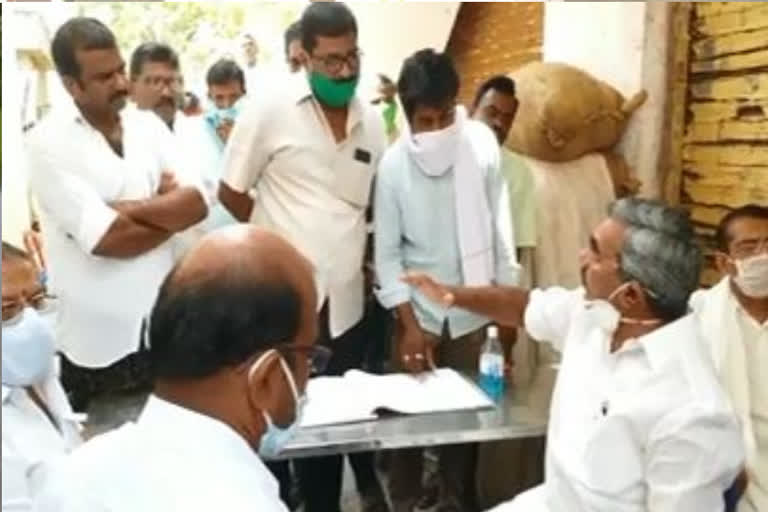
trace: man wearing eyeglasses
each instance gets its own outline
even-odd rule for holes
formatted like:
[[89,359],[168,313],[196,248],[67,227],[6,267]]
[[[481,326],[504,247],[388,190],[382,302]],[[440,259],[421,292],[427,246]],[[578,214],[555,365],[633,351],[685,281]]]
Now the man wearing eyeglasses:
[[740,491],[745,493],[739,504],[738,512],[754,512],[768,510],[768,373],[765,368],[768,357],[768,208],[753,203],[734,210],[724,217],[717,230],[718,251],[716,255],[716,264],[724,278],[711,289],[695,292],[690,302],[708,345],[721,382],[726,390],[740,419],[746,454],[746,467],[735,487],[737,498]]
[[[278,84],[279,90],[263,90],[241,114],[230,137],[219,194],[220,201],[238,220],[266,227],[283,235],[313,263],[320,300],[321,343],[333,346],[334,355],[328,373],[339,374],[361,365],[366,349],[361,327],[364,305],[363,257],[366,240],[366,215],[374,172],[387,143],[381,120],[375,110],[357,97],[361,54],[357,44],[357,23],[350,9],[342,2],[314,2],[306,8],[300,21],[306,73],[296,73]],[[342,457],[331,456],[297,461],[307,512],[338,512],[341,491]],[[364,502],[376,503],[367,510],[380,510],[385,507],[370,453],[351,457]]]
[[36,490],[37,468],[44,462],[54,457],[63,455],[81,443],[80,426],[69,404],[55,371],[54,362],[55,345],[53,332],[46,320],[51,305],[37,267],[30,255],[3,241],[2,251],[2,510],[28,510]]
[[300,418],[306,384],[312,371],[322,370],[328,359],[328,349],[314,345],[317,337],[317,297],[310,263],[280,236],[251,226],[228,226],[205,238],[176,265],[161,287],[150,318],[150,356],[155,380],[153,393],[137,422],[94,438],[69,457],[47,468],[48,479],[36,502],[38,511],[78,512],[94,510],[160,512],[177,511],[288,512],[279,495],[277,483],[260,458],[275,456],[291,437]]

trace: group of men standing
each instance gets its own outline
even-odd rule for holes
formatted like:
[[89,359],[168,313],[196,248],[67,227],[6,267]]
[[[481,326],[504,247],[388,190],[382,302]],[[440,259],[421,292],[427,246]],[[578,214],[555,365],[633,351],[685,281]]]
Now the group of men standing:
[[[367,349],[365,264],[369,210],[373,202],[375,293],[380,303],[394,314],[393,368],[417,373],[438,365],[474,372],[489,322],[518,327],[524,316],[530,332],[564,347],[576,327],[560,321],[587,299],[560,291],[529,296],[512,289],[520,280],[519,260],[536,242],[530,178],[524,165],[502,147],[518,107],[512,80],[499,75],[484,83],[469,111],[456,104],[461,81],[448,55],[423,49],[405,60],[396,86],[407,123],[391,145],[387,121],[357,94],[362,62],[355,17],[342,2],[320,2],[311,4],[286,35],[286,57],[293,73],[248,95],[245,73],[231,60],[214,63],[206,76],[211,107],[201,118],[186,118],[177,111],[181,76],[178,56],[166,45],[145,42],[134,53],[127,73],[113,33],[97,20],[79,17],[62,25],[51,46],[56,69],[74,102],[45,119],[29,136],[30,183],[40,205],[52,287],[61,301],[55,334],[62,357],[62,381],[76,409],[86,411],[89,401],[110,393],[150,389],[147,315],[175,261],[207,232],[234,222],[252,223],[282,236],[309,262],[313,271],[320,322],[316,342],[332,350],[326,373],[335,376],[363,364]],[[622,326],[621,343],[679,318],[697,279],[684,272],[681,258],[697,256],[684,222],[657,205],[638,204],[613,211],[618,226],[609,226],[584,260],[589,300],[608,302],[609,330]],[[723,267],[742,280],[722,287],[723,298],[735,292],[740,304],[731,315],[750,340],[766,336],[765,254],[768,244],[765,210],[758,207],[735,220],[758,219],[736,248],[744,254],[723,258]],[[552,460],[548,504],[582,503],[586,510],[600,502],[605,510],[640,510],[624,504],[639,501],[643,471],[588,474],[561,451]],[[476,447],[459,445],[439,450],[439,512],[475,510]],[[340,455],[294,461],[306,512],[339,512],[343,461]],[[420,498],[423,454],[416,449],[394,453],[389,476],[389,495],[395,512],[411,512]],[[756,441],[754,460],[763,475],[753,480],[753,503],[765,503],[765,417],[754,411],[762,392],[749,381],[738,383],[746,398],[738,403]],[[723,421],[720,409],[709,415],[689,410],[659,436],[657,450],[666,457],[681,440],[674,429],[692,425],[698,441],[723,439],[721,446],[730,446],[729,425],[707,429],[700,422]],[[366,512],[388,509],[371,453],[349,456]],[[709,496],[664,488],[654,495],[660,510],[709,510]],[[593,442],[586,416],[579,439],[559,431],[571,428],[556,416],[554,440],[566,451],[568,442]],[[685,276],[678,291],[669,290],[670,276],[640,269],[649,262],[676,266]],[[577,347],[567,349],[588,368],[604,363],[596,354]],[[290,500],[290,468],[285,464],[272,467],[281,480],[283,501]],[[702,398],[666,374],[661,390]],[[695,478],[717,480],[732,471],[731,463],[679,484],[699,485]],[[651,367],[676,359],[657,347],[648,350]],[[602,486],[592,477],[616,483],[600,497],[579,486]],[[654,422],[670,408],[684,405],[678,401],[662,402],[654,411]],[[723,233],[724,254],[734,245],[733,221]],[[572,403],[591,401],[599,383],[595,382]],[[653,485],[664,486],[670,468],[659,467]],[[734,382],[741,365],[723,356]],[[430,276],[403,282],[408,271]],[[602,434],[621,440],[625,430],[607,431]],[[479,290],[438,288],[440,282]],[[678,225],[677,233],[659,223],[662,219]],[[650,246],[662,256],[644,259]],[[606,464],[613,454],[593,452]],[[618,257],[623,267],[605,270]],[[752,314],[751,320],[739,320],[743,310]],[[640,463],[636,453],[628,453],[627,460]],[[601,383],[610,380],[605,366]],[[689,409],[702,404],[692,398]]]

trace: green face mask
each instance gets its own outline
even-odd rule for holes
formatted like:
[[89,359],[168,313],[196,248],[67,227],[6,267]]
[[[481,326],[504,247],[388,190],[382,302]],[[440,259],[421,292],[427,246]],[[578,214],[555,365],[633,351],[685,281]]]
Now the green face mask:
[[316,72],[311,72],[309,76],[309,80],[312,91],[319,101],[330,107],[337,108],[346,106],[351,100],[354,94],[359,81],[359,75],[343,80],[337,80],[330,78],[323,74]]

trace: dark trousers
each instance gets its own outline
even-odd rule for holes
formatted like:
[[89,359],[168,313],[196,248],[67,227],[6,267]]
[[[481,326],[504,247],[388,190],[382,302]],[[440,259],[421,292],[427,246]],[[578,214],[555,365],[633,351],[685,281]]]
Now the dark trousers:
[[61,358],[61,372],[60,379],[63,387],[73,408],[77,412],[86,412],[90,403],[95,399],[109,395],[120,393],[142,392],[147,393],[151,392],[153,382],[147,348],[142,335],[138,351],[128,355],[107,367],[101,368],[92,368],[82,367],[70,361],[64,354],[60,354]]
[[[304,512],[340,512],[340,505],[343,471],[343,457],[339,455],[299,459],[294,461],[304,501]],[[326,371],[324,375],[337,376],[343,375],[347,370],[361,368],[368,352],[368,345],[366,337],[366,318],[337,338],[331,339],[328,320],[328,308],[326,303],[320,314],[320,325],[321,333],[317,344],[328,346],[333,352]],[[349,455],[358,491],[362,496],[381,488],[375,470],[373,453],[365,452]]]

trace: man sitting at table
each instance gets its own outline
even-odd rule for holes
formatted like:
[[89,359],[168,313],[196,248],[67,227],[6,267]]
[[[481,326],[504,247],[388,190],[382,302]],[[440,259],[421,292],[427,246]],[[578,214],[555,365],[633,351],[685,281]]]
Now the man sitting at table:
[[646,511],[659,512],[711,512],[723,510],[723,495],[742,467],[744,459],[739,427],[702,348],[693,315],[686,316],[689,296],[698,284],[701,256],[690,221],[682,212],[648,200],[624,199],[612,204],[609,216],[593,231],[589,247],[580,254],[584,287],[572,291],[557,287],[532,291],[510,287],[459,287],[440,284],[425,274],[412,274],[404,280],[443,307],[458,307],[491,317],[502,325],[524,326],[534,339],[550,341],[562,354],[562,363],[551,406],[547,446],[545,483],[498,507],[498,512]]
[[150,357],[155,377],[154,392],[137,422],[94,438],[53,469],[36,510],[46,512],[120,511],[165,512],[175,511],[288,512],[278,495],[278,484],[258,456],[274,457],[291,436],[301,411],[303,392],[311,370],[320,370],[329,352],[313,345],[317,335],[317,300],[311,264],[279,236],[250,226],[227,226],[206,237],[177,265],[161,287],[150,321]]

